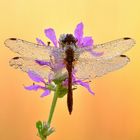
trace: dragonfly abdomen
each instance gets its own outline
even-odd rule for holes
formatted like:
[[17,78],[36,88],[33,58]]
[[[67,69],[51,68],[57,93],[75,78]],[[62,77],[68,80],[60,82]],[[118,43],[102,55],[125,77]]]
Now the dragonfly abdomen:
[[70,114],[71,114],[73,107],[73,100],[72,85],[72,72],[73,66],[74,56],[74,52],[72,48],[70,47],[68,48],[67,48],[65,52],[66,56],[65,60],[66,62],[66,68],[68,72],[68,88],[67,103],[68,109]]
[[73,107],[73,98],[72,85],[72,63],[70,64],[71,63],[67,64],[68,76],[68,89],[67,102],[68,109],[70,114],[71,114]]

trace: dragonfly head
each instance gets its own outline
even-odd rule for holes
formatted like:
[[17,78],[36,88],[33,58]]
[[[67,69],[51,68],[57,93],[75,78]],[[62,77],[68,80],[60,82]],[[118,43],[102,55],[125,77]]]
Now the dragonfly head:
[[62,34],[61,36],[60,34],[59,43],[62,48],[63,48],[67,46],[76,46],[77,39],[71,34]]

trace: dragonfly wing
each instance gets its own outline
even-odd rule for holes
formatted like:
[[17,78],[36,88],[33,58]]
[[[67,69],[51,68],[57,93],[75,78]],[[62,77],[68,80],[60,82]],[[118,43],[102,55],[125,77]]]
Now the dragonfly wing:
[[99,77],[103,75],[108,73],[109,72],[119,69],[127,64],[130,60],[127,56],[123,55],[119,55],[121,56],[117,56],[111,59],[103,59],[99,60],[95,59],[89,59],[87,62],[87,59],[81,58],[77,64],[75,66],[76,71],[77,69],[76,76],[77,78],[84,79],[89,79],[91,80],[97,77]]
[[19,69],[23,71],[28,73],[28,71],[32,71],[36,73],[42,77],[42,78],[47,79],[48,79],[48,75],[50,72],[51,71],[49,67],[48,66],[44,66],[40,65],[33,60],[33,59],[22,57],[15,57],[11,59],[9,63],[11,64],[9,65],[16,69]]
[[99,52],[103,52],[104,53],[101,57],[100,55],[101,60],[102,58],[107,59],[114,58],[112,57],[118,56],[122,54],[130,49],[135,45],[135,41],[131,38],[126,37],[124,38],[123,38],[111,41],[103,44],[95,45],[93,48],[94,51],[97,52],[95,51]]
[[5,45],[14,52],[15,52],[21,55],[21,56],[30,58],[40,60],[49,60],[50,58],[50,54],[51,50],[53,47],[48,46],[44,46],[37,44],[26,41],[19,39],[14,38],[10,38],[5,41]]
[[95,56],[90,54],[90,52],[86,51],[85,50],[81,56],[80,54],[80,57],[87,58],[87,59],[91,58],[100,59],[110,59],[112,58],[120,55],[127,51],[135,45],[135,41],[131,38],[126,37],[124,38],[123,38],[111,41],[106,43],[93,46],[93,50],[91,51],[98,52],[103,52],[103,55],[99,56]]

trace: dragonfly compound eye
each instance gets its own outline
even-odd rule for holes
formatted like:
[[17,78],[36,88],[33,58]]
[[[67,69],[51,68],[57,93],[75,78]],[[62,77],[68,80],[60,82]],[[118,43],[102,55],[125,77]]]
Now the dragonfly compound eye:
[[76,44],[77,40],[72,34],[66,34],[65,38],[62,40],[62,43],[66,44],[70,44],[68,45],[72,44]]

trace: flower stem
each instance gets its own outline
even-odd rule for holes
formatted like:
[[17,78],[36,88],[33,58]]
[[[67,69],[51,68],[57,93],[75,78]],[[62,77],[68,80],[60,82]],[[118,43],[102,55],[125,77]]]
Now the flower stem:
[[55,108],[58,97],[57,94],[58,90],[58,86],[56,90],[57,91],[55,91],[52,103],[50,111],[48,120],[47,124],[50,126],[52,119]]
[[[50,110],[49,117],[47,123],[48,126],[50,127],[52,119],[56,105],[58,97],[59,86],[57,84],[56,91],[55,90],[54,95],[52,103]],[[44,139],[47,140],[47,137]],[[43,138],[42,140],[44,140]]]

